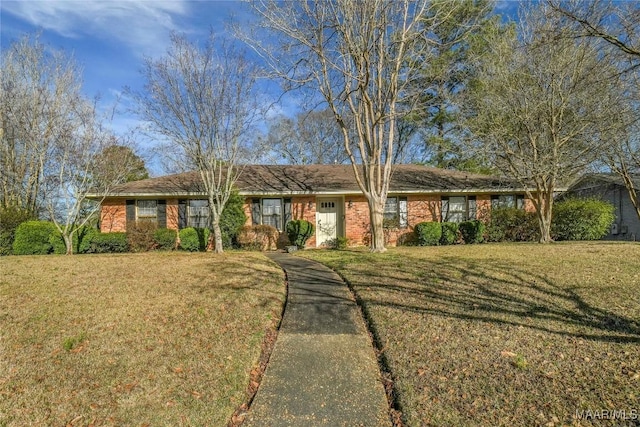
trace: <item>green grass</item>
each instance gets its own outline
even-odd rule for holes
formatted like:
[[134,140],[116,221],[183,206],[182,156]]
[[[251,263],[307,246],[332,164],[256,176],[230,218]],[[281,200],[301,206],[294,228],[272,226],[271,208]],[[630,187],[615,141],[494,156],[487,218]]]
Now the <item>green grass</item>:
[[277,266],[258,253],[227,253],[223,254],[157,253],[81,256],[17,256],[0,258],[0,426],[46,425],[101,426],[142,425],[165,426],[218,426],[227,424],[234,410],[246,399],[250,371],[257,365],[265,331],[274,326],[281,312],[285,294],[283,274]]
[[301,255],[318,260],[334,268],[350,282],[364,308],[395,381],[395,388],[406,426],[561,426],[622,425],[620,421],[599,421],[595,424],[576,416],[578,410],[640,410],[640,245],[597,242],[543,245],[533,244],[501,244],[419,248],[397,248],[380,255],[361,251],[304,251]]

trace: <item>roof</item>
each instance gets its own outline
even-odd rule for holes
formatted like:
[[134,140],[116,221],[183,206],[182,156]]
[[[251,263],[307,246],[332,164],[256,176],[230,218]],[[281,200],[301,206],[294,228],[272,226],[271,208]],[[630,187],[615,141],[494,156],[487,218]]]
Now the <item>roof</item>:
[[[361,194],[351,165],[245,165],[235,186],[242,195],[277,195],[314,194]],[[389,189],[389,193],[449,193],[472,192],[479,193],[524,191],[515,181],[497,177],[436,168],[419,165],[395,165]],[[173,195],[193,196],[205,194],[199,172],[188,172],[180,174],[170,175],[126,183],[115,188],[108,195],[114,197]]]
[[[625,183],[620,175],[613,173],[596,173],[592,174],[588,174],[583,176],[579,179],[569,188],[569,192],[603,186],[604,185],[608,186],[611,185],[625,187]],[[632,180],[636,188],[640,188],[640,175],[634,174],[636,175],[632,175]]]

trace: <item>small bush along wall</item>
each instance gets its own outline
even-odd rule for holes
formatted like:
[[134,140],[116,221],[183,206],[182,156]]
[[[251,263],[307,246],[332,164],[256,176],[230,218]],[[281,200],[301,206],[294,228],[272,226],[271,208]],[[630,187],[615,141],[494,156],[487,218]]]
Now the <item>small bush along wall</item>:
[[129,250],[128,242],[126,233],[120,232],[113,232],[109,233],[97,233],[92,236],[87,253],[121,253],[128,252]]
[[262,251],[269,250],[275,246],[278,238],[278,230],[272,226],[266,225],[256,225],[254,226],[246,226],[241,229],[238,235],[238,242],[241,248],[247,250],[260,250]]
[[551,233],[554,240],[596,240],[605,236],[608,232],[615,219],[615,209],[612,204],[604,201],[592,198],[571,198],[556,203],[554,207]]
[[53,252],[53,246],[50,242],[50,237],[57,231],[53,223],[45,221],[27,221],[19,225],[15,232],[15,237],[12,248],[13,255],[22,255],[48,254]]
[[230,197],[220,217],[220,228],[222,237],[223,249],[238,247],[237,237],[247,218],[244,211],[244,198],[236,192],[233,192]]
[[457,242],[458,238],[458,224],[451,222],[445,222],[441,223],[442,231],[440,241],[440,245],[451,245]]
[[135,223],[127,227],[127,238],[129,245],[129,249],[134,252],[143,252],[151,250],[155,248],[156,243],[154,239],[154,235],[157,229],[157,225],[155,222],[147,221],[136,221]]
[[459,230],[461,234],[463,240],[465,244],[475,244],[483,242],[483,236],[485,229],[485,225],[481,221],[477,220],[471,220],[459,223]]
[[414,229],[416,236],[417,241],[419,246],[431,246],[438,245],[442,236],[442,227],[440,223],[436,222],[423,222],[415,225]]
[[5,255],[10,255],[12,252],[12,248],[15,236],[15,232],[17,228],[21,223],[35,219],[32,213],[26,210],[16,207],[7,207],[5,208],[0,208],[0,256]]
[[160,228],[155,231],[153,237],[155,244],[155,248],[159,250],[172,250],[176,248],[177,233],[174,229]]
[[290,244],[303,249],[307,241],[314,233],[314,225],[308,221],[302,219],[300,220],[293,220],[288,222],[286,227],[286,231]]
[[537,219],[535,213],[515,208],[497,208],[491,210],[490,219],[489,223],[486,228],[485,239],[491,242],[516,241],[537,241],[539,238],[539,228]]

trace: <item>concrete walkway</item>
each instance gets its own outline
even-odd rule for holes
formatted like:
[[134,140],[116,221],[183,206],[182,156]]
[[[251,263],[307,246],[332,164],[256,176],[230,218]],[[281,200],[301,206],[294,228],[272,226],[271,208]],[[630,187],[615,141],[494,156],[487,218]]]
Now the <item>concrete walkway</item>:
[[385,392],[379,378],[380,374],[370,340],[359,311],[345,283],[331,270],[316,262],[282,253],[268,255],[287,272],[289,283],[289,295],[280,331],[267,368],[244,425],[253,427],[262,426],[391,426]]

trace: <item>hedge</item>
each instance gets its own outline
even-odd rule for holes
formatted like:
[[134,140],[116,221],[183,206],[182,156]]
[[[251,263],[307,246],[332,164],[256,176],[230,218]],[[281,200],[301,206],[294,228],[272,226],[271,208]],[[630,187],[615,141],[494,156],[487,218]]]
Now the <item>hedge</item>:
[[55,225],[51,222],[45,221],[29,221],[21,223],[16,229],[14,241],[12,247],[13,254],[18,255],[31,255],[40,254],[38,255],[48,254],[53,252],[53,246],[50,242],[50,238],[56,231]]
[[611,203],[593,198],[571,198],[556,203],[554,207],[551,233],[554,240],[596,240],[605,236],[609,231],[611,226],[615,220],[615,208]]
[[477,220],[468,220],[460,223],[458,228],[465,244],[475,244],[483,242],[483,236],[485,229],[485,225],[481,221]]
[[180,243],[179,247],[183,250],[193,252],[202,251],[206,250],[210,234],[210,230],[206,228],[198,228],[188,227],[180,230],[179,235]]
[[16,207],[7,207],[5,208],[0,208],[0,256],[5,255],[10,255],[12,252],[12,248],[15,236],[15,232],[17,228],[21,223],[35,219],[33,214],[27,210]]
[[128,252],[129,248],[126,233],[118,232],[112,232],[110,233],[97,233],[92,236],[87,253],[119,253]]
[[288,222],[286,228],[286,232],[288,237],[291,244],[300,248],[304,248],[307,241],[314,233],[314,225],[308,221],[302,219],[300,220],[293,220]]
[[486,228],[485,236],[487,241],[493,242],[514,241],[538,241],[540,233],[538,221],[535,213],[516,208],[497,208],[491,210],[490,220]]
[[438,222],[422,222],[415,225],[414,230],[418,244],[418,245],[423,246],[428,246],[439,245],[442,234],[442,225]]
[[440,243],[442,245],[451,245],[455,243],[458,239],[458,224],[451,222],[444,222],[440,224],[442,229]]
[[153,235],[153,239],[155,243],[155,248],[159,250],[172,250],[176,248],[177,233],[174,229],[160,228],[155,231]]

